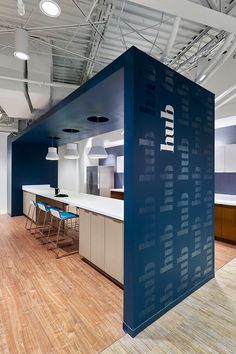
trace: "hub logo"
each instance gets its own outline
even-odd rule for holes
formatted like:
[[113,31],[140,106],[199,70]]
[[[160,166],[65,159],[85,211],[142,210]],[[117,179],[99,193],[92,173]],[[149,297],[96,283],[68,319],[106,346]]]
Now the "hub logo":
[[164,112],[162,110],[161,114],[161,118],[163,118],[166,120],[165,123],[165,144],[161,144],[160,146],[160,150],[163,151],[175,152],[174,151],[174,109],[172,106],[168,105],[167,105]]

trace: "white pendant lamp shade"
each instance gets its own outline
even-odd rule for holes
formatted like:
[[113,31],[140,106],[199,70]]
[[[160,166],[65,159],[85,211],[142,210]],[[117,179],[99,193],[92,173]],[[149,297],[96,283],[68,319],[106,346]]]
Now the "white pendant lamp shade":
[[14,56],[22,60],[29,60],[28,45],[29,40],[28,33],[27,31],[21,28],[17,28],[15,31],[15,47]]
[[93,139],[92,142],[92,146],[88,154],[89,158],[99,159],[103,159],[107,158],[108,155],[105,149],[103,141],[100,139]]
[[78,151],[77,148],[77,144],[75,143],[70,143],[68,144],[67,145],[66,152],[64,156],[65,159],[78,159],[79,157]]
[[53,0],[41,0],[39,4],[40,10],[47,16],[52,17],[56,17],[60,16],[61,12],[61,9],[57,2]]
[[48,149],[48,153],[46,157],[46,160],[50,160],[55,161],[59,160],[59,157],[57,152],[57,148],[55,147],[49,147]]

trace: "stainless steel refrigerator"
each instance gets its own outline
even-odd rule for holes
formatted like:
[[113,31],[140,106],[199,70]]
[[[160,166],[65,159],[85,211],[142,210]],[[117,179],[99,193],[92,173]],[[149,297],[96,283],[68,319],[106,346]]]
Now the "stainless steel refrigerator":
[[106,166],[88,166],[87,169],[87,193],[89,194],[98,195],[106,197],[110,197],[111,193],[110,190],[114,188],[114,167]]

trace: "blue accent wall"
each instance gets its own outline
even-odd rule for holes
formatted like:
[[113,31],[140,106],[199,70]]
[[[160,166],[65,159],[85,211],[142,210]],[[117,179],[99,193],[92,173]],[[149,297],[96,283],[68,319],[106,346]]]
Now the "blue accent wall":
[[[214,95],[145,54],[137,51],[134,55],[126,85],[126,89],[133,93],[125,103],[125,238],[125,281],[124,304],[124,328],[130,335],[134,336],[214,276]],[[174,137],[174,152],[161,150],[161,143],[171,145],[171,137]],[[174,132],[169,121],[164,117],[172,108],[174,112]]]
[[106,148],[107,154],[108,152],[108,157],[105,159],[100,159],[99,161],[99,165],[104,166],[113,166],[114,168],[115,173],[114,174],[114,188],[122,188],[124,185],[124,173],[117,173],[117,157],[120,156],[124,156],[124,145],[118,145],[120,146],[109,147],[111,148]]
[[[236,173],[225,173],[220,172],[216,173],[215,174],[215,193],[221,194],[225,194],[236,195]],[[223,145],[236,144],[236,126],[228,126],[230,127],[219,128],[215,130],[215,141],[216,145]]]
[[50,184],[52,186],[57,186],[58,180],[58,165],[57,161],[47,161],[45,158],[48,146],[40,144],[22,144],[14,143],[11,145],[11,136],[8,145],[12,146],[8,151],[8,178],[11,179],[11,184],[9,184],[8,197],[8,213],[12,216],[18,216],[23,214],[23,198],[22,185]]

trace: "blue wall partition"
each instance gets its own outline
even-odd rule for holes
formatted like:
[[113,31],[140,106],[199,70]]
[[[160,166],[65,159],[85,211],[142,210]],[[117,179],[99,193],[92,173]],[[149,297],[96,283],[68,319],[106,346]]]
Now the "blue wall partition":
[[124,322],[124,328],[130,335],[134,336],[214,276],[214,135],[214,95],[206,90],[140,51],[135,51],[127,85],[133,94],[125,105],[125,265]]
[[10,135],[8,138],[8,180],[11,180],[11,183],[8,183],[8,214],[12,216],[18,216],[23,214],[23,198],[22,185],[28,185],[51,184],[51,186],[57,186],[58,180],[58,165],[57,161],[47,161],[45,158],[47,153],[48,145],[40,144],[32,144],[12,142],[12,138]]

